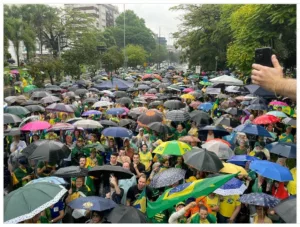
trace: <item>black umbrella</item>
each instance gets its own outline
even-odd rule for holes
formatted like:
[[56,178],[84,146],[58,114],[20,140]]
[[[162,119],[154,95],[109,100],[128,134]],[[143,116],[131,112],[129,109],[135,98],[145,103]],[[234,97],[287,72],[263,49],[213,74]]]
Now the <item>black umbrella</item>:
[[[151,94],[155,94],[158,93],[156,89],[154,88],[150,89],[146,92],[148,93]],[[155,83],[154,85],[156,86]]]
[[188,152],[187,152],[183,155],[184,161],[187,165],[191,165],[192,166],[196,169],[200,171],[211,172],[218,172],[224,167],[221,160],[218,157],[214,152],[207,151],[206,149],[196,148],[192,148],[192,150]]
[[116,103],[125,104],[123,105],[127,104],[128,104],[128,105],[132,103],[132,99],[128,97],[123,97],[121,98],[116,100]]
[[88,98],[84,100],[83,103],[92,103],[93,104],[99,100],[95,98]]
[[296,202],[296,198],[288,198],[286,199],[281,201],[274,209],[277,214],[287,223],[296,223],[297,216],[296,213],[297,207]]
[[63,103],[54,103],[46,107],[47,112],[48,111],[61,112],[74,113],[74,112],[73,108],[69,105],[67,105]]
[[75,94],[73,91],[68,91],[70,92],[63,93],[62,96],[65,97],[71,97],[75,98],[76,95]]
[[116,91],[115,90],[114,95],[116,98],[128,97],[128,96],[127,92],[123,91]]
[[108,222],[113,223],[147,223],[147,220],[146,215],[139,210],[134,207],[131,206],[117,205],[109,214],[105,215],[105,216]]
[[297,123],[296,119],[287,117],[288,118],[283,119],[282,122],[283,123],[287,125],[296,126],[297,124]]
[[205,125],[209,125],[213,123],[213,122],[209,114],[203,111],[199,110],[195,110],[190,113],[190,115],[191,121],[195,122],[197,126]]
[[169,100],[165,102],[164,105],[167,108],[171,110],[177,110],[185,107],[185,104],[182,102],[178,100]]
[[252,94],[257,95],[255,96],[266,97],[275,97],[275,94],[272,92],[268,91],[257,85],[250,84],[252,85],[246,85],[245,88]]
[[136,124],[136,121],[129,119],[124,119],[120,120],[118,127],[119,126],[124,127],[131,124]]
[[127,89],[127,92],[134,92],[139,90],[135,87],[131,87]]
[[252,104],[247,107],[245,108],[248,110],[267,110],[268,108],[268,106],[264,104]]
[[40,99],[47,96],[50,96],[51,94],[45,91],[36,91],[32,93],[31,98],[32,99]]
[[71,151],[66,145],[58,141],[50,140],[39,140],[35,142],[34,142],[24,149],[23,148],[22,154],[24,154],[28,159],[35,160],[47,161],[52,163],[56,163],[66,158],[70,155]]
[[157,108],[159,106],[163,104],[163,102],[161,101],[154,101],[149,104],[149,108]]
[[215,121],[215,125],[224,125],[235,128],[236,127],[240,125],[240,121],[239,123],[237,120],[227,117],[222,116]]
[[264,98],[260,97],[259,97],[252,99],[250,102],[250,104],[262,104],[266,105],[267,103],[267,102]]
[[[144,84],[141,84],[138,86],[138,90],[147,90],[151,88],[152,87],[147,86],[149,85]],[[147,81],[143,82],[144,83]],[[151,82],[150,83],[151,85]]]
[[235,107],[229,107],[231,108],[227,108],[225,111],[225,112],[230,114],[233,115],[241,115],[242,113],[243,112]]
[[115,127],[119,126],[117,123],[110,120],[101,120],[100,123],[101,125],[106,126],[111,126]]
[[[217,136],[217,138],[222,137],[228,135],[229,135],[231,134],[222,127],[220,126],[206,126],[204,127],[199,129],[198,134],[199,132],[199,136],[201,135],[205,137],[206,138],[208,131],[213,131],[215,139]],[[203,139],[205,140],[207,139]]]
[[10,105],[16,102],[17,103],[23,103],[27,101],[27,98],[25,96],[21,95],[19,96],[9,96],[4,98],[4,101],[8,103]]
[[170,128],[166,125],[160,122],[155,122],[148,124],[148,126],[150,129],[159,133],[165,134],[165,135],[169,133],[170,132]]
[[12,128],[9,130],[4,131],[4,136],[11,136],[20,135],[21,133],[20,128]]
[[29,110],[31,112],[44,112],[45,110],[45,108],[39,105],[28,105],[30,106],[25,106],[25,108]]
[[177,122],[184,122],[190,119],[190,114],[189,116],[188,112],[179,110],[173,110],[166,113],[166,118],[172,121]]
[[64,178],[79,177],[83,177],[88,176],[88,169],[84,168],[80,168],[79,166],[68,166],[70,167],[66,167],[58,169],[53,175],[59,177]]
[[96,88],[89,88],[88,91],[96,93],[100,93],[100,91]]
[[106,178],[109,178],[110,174],[114,174],[118,179],[128,179],[135,175],[133,175],[133,173],[128,170],[124,168],[119,166],[105,165],[103,166],[96,166],[89,170],[89,175],[92,176],[98,177],[102,175]]
[[4,124],[12,124],[22,122],[22,119],[18,116],[14,114],[6,113],[4,113]]
[[77,89],[76,91],[75,89],[75,93],[74,91],[75,95],[81,96],[86,94],[87,92],[88,94],[88,90],[86,89]]

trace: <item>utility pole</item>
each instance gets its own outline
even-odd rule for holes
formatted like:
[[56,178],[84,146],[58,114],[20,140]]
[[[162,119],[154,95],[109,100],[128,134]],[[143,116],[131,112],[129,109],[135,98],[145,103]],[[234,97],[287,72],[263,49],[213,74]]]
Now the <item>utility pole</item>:
[[160,68],[160,26],[159,28],[158,43],[158,61],[157,70],[161,69]]
[[126,48],[125,50],[126,45],[125,40],[126,36],[125,33],[126,35],[125,30],[125,4],[123,5],[124,7],[124,73],[126,71],[127,67],[127,63],[126,52]]

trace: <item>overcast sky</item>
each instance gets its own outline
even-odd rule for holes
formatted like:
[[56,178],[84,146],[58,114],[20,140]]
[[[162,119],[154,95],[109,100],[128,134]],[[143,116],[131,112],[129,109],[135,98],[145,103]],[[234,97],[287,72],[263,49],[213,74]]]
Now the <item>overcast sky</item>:
[[[167,38],[167,45],[172,45],[173,43],[172,35],[169,33],[173,33],[178,30],[177,27],[180,23],[179,17],[184,13],[181,11],[170,11],[169,8],[177,5],[173,4],[125,4],[125,10],[129,9],[134,11],[139,17],[144,19],[147,27],[151,29],[154,33],[159,34],[159,26],[160,28],[160,36]],[[124,11],[124,4],[112,4],[118,6],[120,14]]]

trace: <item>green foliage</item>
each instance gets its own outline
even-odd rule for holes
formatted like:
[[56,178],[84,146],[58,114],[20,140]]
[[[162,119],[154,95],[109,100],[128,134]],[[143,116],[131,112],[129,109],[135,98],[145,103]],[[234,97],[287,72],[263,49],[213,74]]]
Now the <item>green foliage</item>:
[[128,58],[128,66],[132,67],[136,67],[138,65],[144,65],[142,64],[146,61],[147,53],[143,47],[141,46],[129,44],[130,45],[127,45],[125,49],[127,58]]
[[122,52],[119,50],[117,46],[113,46],[109,48],[108,49],[103,55],[102,59],[101,59],[103,64],[104,64],[106,70],[110,71],[115,70],[119,68],[123,65],[124,60],[124,56]]
[[149,58],[149,62],[153,63],[160,62],[164,61],[168,59],[168,54],[169,54],[166,48],[166,46],[162,45],[156,45],[155,49],[151,52]]

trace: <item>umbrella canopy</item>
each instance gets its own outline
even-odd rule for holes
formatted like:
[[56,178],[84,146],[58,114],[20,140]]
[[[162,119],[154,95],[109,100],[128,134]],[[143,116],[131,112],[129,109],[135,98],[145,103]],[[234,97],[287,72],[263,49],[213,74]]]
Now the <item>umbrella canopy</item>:
[[234,100],[230,99],[228,100],[226,100],[221,103],[221,107],[225,108],[234,107],[236,106],[236,102]]
[[223,168],[223,164],[215,153],[199,148],[191,148],[193,149],[189,152],[188,152],[183,155],[184,161],[186,164],[192,166],[199,171],[212,172],[217,172],[221,169]]
[[275,97],[275,94],[272,92],[268,91],[257,85],[252,84],[250,85],[246,85],[245,87],[251,94],[262,97]]
[[188,93],[190,94],[197,98],[198,99],[202,97],[203,97],[203,95],[201,91],[195,91]]
[[193,95],[189,94],[185,94],[180,96],[182,99],[186,99],[195,100],[195,97]]
[[86,117],[92,115],[100,115],[103,113],[101,111],[93,110],[87,110],[89,111],[85,111],[81,116],[85,116]]
[[70,124],[72,124],[80,120],[82,120],[84,119],[80,117],[78,118],[72,118],[67,120],[66,122]]
[[[267,110],[268,109],[267,105],[263,104],[252,104],[246,107],[248,108],[245,109],[250,110]],[[243,102],[242,103],[243,105]]]
[[163,102],[161,101],[154,101],[149,104],[149,108],[156,108],[161,105],[163,105]]
[[69,206],[73,209],[84,209],[93,211],[97,211],[101,212],[102,211],[111,209],[115,207],[116,207],[116,203],[113,200],[100,197],[96,196],[89,196],[85,197],[80,197],[70,202],[68,205]]
[[190,119],[190,114],[189,116],[188,112],[179,110],[173,110],[166,113],[166,118],[172,121],[177,122],[184,122]]
[[6,102],[10,105],[14,103],[19,103],[19,104],[27,101],[27,98],[25,96],[21,95],[17,96],[9,96],[4,98],[5,102]]
[[202,103],[199,101],[192,101],[190,105],[188,106],[195,108],[196,108]]
[[25,220],[31,219],[37,214],[43,211],[47,208],[58,202],[61,198],[67,191],[64,187],[51,183],[41,182],[39,183],[31,184],[13,191],[4,197],[4,224],[12,224],[19,223]]
[[74,113],[74,112],[73,108],[69,105],[67,105],[63,103],[54,103],[46,107],[46,110],[49,111],[55,112],[59,112]]
[[196,143],[201,142],[197,137],[193,136],[185,136],[181,137],[177,140],[187,143],[191,143],[196,142]]
[[281,182],[286,182],[292,180],[293,180],[292,174],[291,173],[288,168],[284,167],[280,165],[279,164],[264,160],[257,160],[250,163],[250,169],[254,171],[260,175],[270,179],[275,180]]
[[274,209],[276,213],[277,214],[287,223],[296,223],[297,216],[296,214],[296,210],[295,208],[297,207],[296,202],[297,199],[295,198],[288,198],[286,199],[281,201]]
[[97,150],[95,151],[100,151],[105,152],[105,148],[102,144],[98,143],[93,143],[89,144],[83,147],[85,149],[86,149],[88,154],[90,154],[90,149],[94,148]]
[[118,166],[106,165],[102,165],[104,166],[96,166],[90,169],[88,174],[91,176],[93,176],[98,177],[102,175],[106,178],[109,178],[111,174],[112,174],[118,178],[116,179],[130,179],[134,174],[128,170],[122,167]]
[[45,110],[45,108],[39,105],[29,105],[24,107],[31,112],[44,112]]
[[103,126],[97,121],[91,120],[87,119],[89,120],[82,120],[76,121],[73,125],[76,127],[80,127],[84,129],[96,129],[103,128]]
[[185,107],[185,104],[178,100],[169,100],[164,103],[164,107],[165,107],[171,110],[177,110]]
[[210,139],[205,142],[209,142],[216,141],[221,142],[228,146],[229,148],[231,145],[228,141],[221,139],[217,138],[215,139]]
[[5,130],[4,132],[4,136],[10,136],[21,135],[21,133],[20,128],[12,128],[8,130]]
[[80,168],[79,166],[71,166],[67,167],[60,168],[52,175],[63,178],[79,177],[83,177],[88,176],[88,169],[84,168]]
[[284,102],[278,101],[273,101],[269,103],[269,105],[278,106],[288,106],[288,104]]
[[233,178],[227,182],[219,188],[213,192],[219,195],[225,196],[234,195],[242,195],[247,188],[247,186],[241,181],[235,178]]
[[66,158],[70,155],[71,151],[66,145],[58,141],[52,140],[39,140],[30,144],[30,145],[23,149],[22,154],[24,154],[28,159],[33,160],[37,160],[46,161],[52,163],[56,163]]
[[4,113],[4,124],[13,124],[17,123],[22,122],[22,119],[18,116],[14,114],[6,113]]
[[100,123],[101,125],[106,126],[111,126],[116,127],[119,125],[117,123],[110,120],[101,120]]
[[155,122],[161,122],[163,121],[163,117],[161,113],[156,110],[150,109],[151,110],[147,110],[144,114],[143,112],[137,119],[137,123],[141,126],[146,126],[146,128],[148,124]]
[[112,109],[108,109],[106,112],[106,114],[115,115],[120,115],[126,112],[125,111],[123,108],[110,108]]
[[247,171],[242,167],[229,163],[225,163],[223,162],[224,167],[219,171],[221,173],[236,174],[238,173],[242,175],[248,175]]
[[202,148],[208,149],[207,150],[215,153],[219,159],[228,159],[235,155],[234,154],[234,153],[230,147],[219,141],[209,141],[202,145]]
[[41,102],[38,100],[28,100],[26,101],[21,103],[21,106],[36,105],[40,104]]
[[36,131],[43,130],[47,129],[51,127],[51,124],[47,123],[49,122],[43,121],[32,121],[34,122],[30,122],[21,127],[21,131]]
[[160,122],[152,122],[154,123],[150,123],[148,126],[150,129],[157,132],[165,135],[169,133],[170,131],[169,127],[166,125]]
[[268,114],[264,115],[258,117],[254,119],[252,123],[255,124],[272,124],[278,122],[282,121],[281,120],[281,119],[272,115],[266,115]]
[[52,176],[48,176],[50,177],[44,177],[32,180],[25,185],[28,186],[28,185],[42,182],[46,182],[58,185],[66,185],[68,184],[63,178]]
[[88,98],[84,100],[83,103],[92,103],[93,104],[97,102],[99,100],[96,98]]
[[132,137],[132,131],[128,130],[127,128],[121,127],[111,127],[104,129],[102,132],[102,133],[104,136],[121,137],[121,138],[128,137]]
[[239,126],[235,128],[234,127],[234,131],[240,132],[244,132],[244,133],[252,135],[256,135],[266,137],[272,138],[272,135],[263,127],[258,125],[250,124],[244,124]]
[[223,76],[216,77],[212,79],[209,80],[215,84],[221,83],[227,85],[243,85],[243,81],[237,79],[233,77],[227,75],[223,75]]
[[40,99],[47,96],[51,96],[51,94],[45,91],[36,91],[34,92],[33,92],[30,98],[33,99]]
[[22,121],[19,126],[20,127],[21,127],[27,123],[29,122],[36,121],[37,121],[41,118],[39,116],[35,115],[31,116],[30,116],[22,120]]
[[89,92],[88,91],[87,89],[77,89],[76,91],[75,89],[75,93],[74,91],[75,95],[82,96],[80,95],[84,95]]
[[30,113],[25,107],[19,106],[9,106],[4,109],[4,113],[8,113],[13,114],[18,116],[22,116],[21,117]]
[[191,121],[195,122],[197,126],[208,125],[209,125],[213,122],[209,114],[203,111],[197,110],[195,110],[190,113],[190,115]]
[[157,146],[153,152],[161,155],[171,155],[180,156],[191,150],[191,147],[187,144],[186,143],[174,140],[172,141],[164,142]]
[[23,90],[25,93],[35,90],[37,87],[34,85],[29,85],[25,87],[24,86]]
[[147,219],[146,215],[139,210],[134,207],[131,206],[117,205],[110,213],[105,216],[108,222],[113,223],[147,223]]
[[203,103],[198,106],[198,109],[201,110],[208,112],[208,111],[212,109],[213,105],[213,103],[207,102],[205,103]]
[[74,130],[75,128],[72,124],[66,123],[57,123],[55,124],[48,129],[48,131],[53,131],[68,130]]
[[231,127],[234,127],[232,128],[239,126],[237,125],[241,125],[239,124],[241,123],[236,120],[232,118],[222,116],[215,121],[215,125],[223,125]]
[[116,91],[113,93],[116,98],[128,97],[126,96],[128,96],[127,92],[123,91]]
[[148,87],[150,86],[144,84],[140,84],[138,87],[138,90],[148,90],[152,87]]
[[94,103],[92,107],[95,108],[104,107],[113,105],[113,103],[106,101],[99,101],[95,103]]
[[70,92],[63,93],[62,96],[65,97],[71,97],[75,98],[76,95],[75,94],[73,91],[68,91]]
[[272,115],[276,117],[283,118],[289,117],[286,115],[286,114],[280,111],[271,111],[266,114],[268,115]]
[[132,102],[131,98],[127,97],[123,97],[121,98],[116,100],[116,103],[118,103],[126,105],[127,104],[128,105],[132,103]]
[[121,120],[120,121],[118,126],[124,127],[128,125],[135,124],[137,123],[133,120],[129,119],[123,119]]
[[274,197],[264,193],[251,193],[249,194],[245,194],[240,197],[240,202],[243,203],[251,205],[267,207],[274,208],[278,203],[279,205],[280,200]]
[[134,99],[133,102],[135,103],[139,103],[146,104],[147,103],[145,99],[141,97],[138,97]]
[[155,94],[159,92],[154,88],[151,89],[150,89],[146,92],[150,94]]
[[200,128],[199,131],[198,130],[199,135],[205,136],[205,140],[206,139],[208,132],[209,131],[213,131],[214,135],[214,137],[222,137],[228,135],[230,135],[230,133],[226,131],[223,127],[219,126],[207,126]]
[[226,162],[241,166],[245,166],[247,162],[249,162],[253,161],[258,160],[258,158],[253,156],[245,155],[235,155],[233,156]]
[[270,152],[287,158],[296,158],[297,155],[296,152],[297,147],[296,144],[283,142],[273,142],[275,143],[268,144],[266,147]]
[[266,105],[267,103],[267,102],[264,98],[260,97],[257,97],[253,99],[250,101],[250,104],[262,104]]
[[166,170],[155,175],[150,184],[151,187],[156,188],[160,188],[173,185],[173,184],[177,183],[185,177],[186,170],[185,170],[178,168],[170,168]]
[[282,121],[282,123],[286,124],[287,125],[296,126],[297,124],[297,123],[296,119],[291,118],[287,117],[288,118],[284,118]]
[[230,114],[233,115],[239,115],[243,112],[242,111],[235,107],[229,107],[231,108],[227,108],[225,111],[225,112]]

